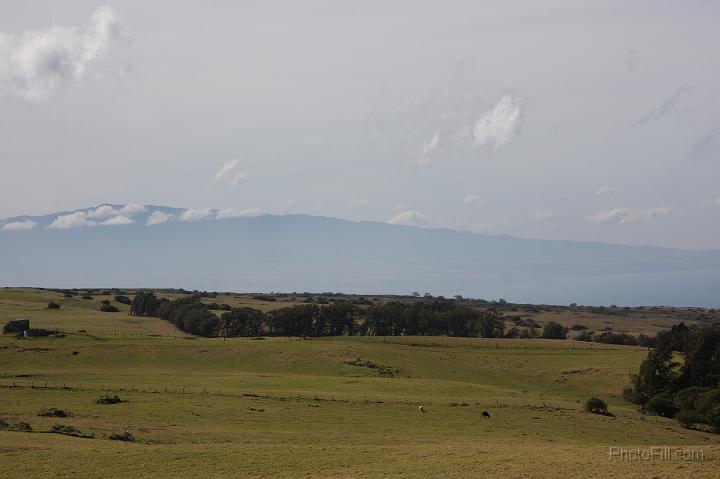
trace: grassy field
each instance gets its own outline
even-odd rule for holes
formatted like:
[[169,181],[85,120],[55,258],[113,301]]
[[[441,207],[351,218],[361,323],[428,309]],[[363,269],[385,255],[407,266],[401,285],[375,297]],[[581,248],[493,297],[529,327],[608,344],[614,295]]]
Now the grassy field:
[[[0,418],[12,428],[26,421],[34,432],[0,430],[0,469],[5,477],[395,477],[695,477],[717,477],[720,470],[720,436],[683,429],[675,421],[642,414],[621,399],[621,391],[646,354],[645,349],[564,341],[410,337],[364,337],[312,339],[203,339],[186,336],[159,319],[129,317],[125,306],[119,314],[96,311],[105,296],[95,294],[92,301],[64,297],[54,292],[26,290],[0,290],[0,320],[30,318],[34,327],[63,328],[67,337],[18,340],[9,336],[0,337]],[[610,460],[610,447],[649,449],[656,446],[702,451],[703,460]],[[583,412],[583,402],[593,394],[607,400],[614,417]],[[49,433],[54,424],[72,425],[91,439]],[[40,417],[37,413],[52,406],[73,413],[67,418]],[[98,396],[118,394],[125,402],[108,406],[94,403]],[[128,430],[137,438],[135,443],[112,441],[107,436]],[[63,304],[57,312],[45,309],[49,299]]]

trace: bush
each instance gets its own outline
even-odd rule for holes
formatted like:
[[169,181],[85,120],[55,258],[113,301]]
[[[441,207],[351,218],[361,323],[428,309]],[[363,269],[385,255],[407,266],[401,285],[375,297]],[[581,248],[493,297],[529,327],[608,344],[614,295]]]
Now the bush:
[[585,410],[592,413],[601,414],[608,414],[607,403],[601,399],[596,397],[590,397],[586,402],[585,406]]
[[584,330],[577,335],[575,339],[578,341],[591,342],[594,340],[594,331]]
[[54,302],[49,302],[47,306],[48,309],[60,309],[60,305],[59,304]]
[[132,303],[132,302],[129,297],[122,295],[116,295],[115,297],[115,301],[122,304],[129,305]]
[[103,300],[100,302],[104,305],[109,305],[111,304],[109,300]]
[[81,296],[81,299],[86,300],[92,300],[94,299],[93,296],[88,295],[85,295]]
[[707,419],[696,411],[694,410],[682,410],[675,415],[675,419],[685,428],[691,428],[694,424],[701,423],[706,423]]
[[677,392],[673,396],[673,404],[681,410],[693,410],[697,409],[696,404],[700,396],[704,393],[708,392],[709,388],[693,387],[689,387]]
[[623,389],[623,398],[628,401],[634,404],[642,404],[646,398],[645,398],[643,394],[637,391],[635,387],[630,386]]
[[695,403],[695,409],[702,414],[706,415],[709,417],[712,410],[720,408],[720,388],[708,390],[699,395]]
[[542,337],[546,339],[567,339],[567,329],[560,324],[554,322],[550,322],[545,325],[543,330]]
[[671,399],[666,396],[656,395],[649,400],[645,406],[645,409],[650,412],[652,412],[664,417],[671,418],[678,412],[678,408],[675,405]]
[[710,425],[715,433],[720,433],[720,406],[718,406],[709,413],[707,418]]
[[104,304],[100,307],[100,311],[105,312],[118,312],[119,310],[116,306],[109,304]]

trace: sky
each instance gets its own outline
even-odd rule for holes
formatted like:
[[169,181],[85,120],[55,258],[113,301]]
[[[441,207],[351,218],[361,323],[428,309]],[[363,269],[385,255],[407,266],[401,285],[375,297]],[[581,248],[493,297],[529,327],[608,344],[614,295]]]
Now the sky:
[[272,214],[299,213],[533,238],[587,240],[696,249],[720,249],[720,3],[712,1],[394,1],[78,1],[7,1],[0,3],[0,218],[46,214],[104,204],[156,204],[200,210],[212,209]]

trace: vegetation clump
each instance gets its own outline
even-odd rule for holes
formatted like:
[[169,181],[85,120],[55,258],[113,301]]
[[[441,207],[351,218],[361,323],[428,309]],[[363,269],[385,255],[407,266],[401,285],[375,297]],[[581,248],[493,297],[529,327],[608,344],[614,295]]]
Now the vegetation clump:
[[95,403],[98,404],[116,404],[124,402],[127,402],[120,398],[116,395],[112,396],[102,396],[97,399],[96,399]]
[[542,338],[547,339],[556,339],[563,340],[567,338],[568,329],[558,323],[550,321],[552,322],[547,323],[543,329]]
[[595,397],[591,397],[586,401],[585,406],[585,410],[592,413],[604,415],[610,415],[608,408],[607,403],[603,400],[599,398]]
[[272,336],[311,337],[354,335],[381,336],[397,336],[406,335],[499,338],[505,336],[503,313],[493,309],[481,311],[441,297],[418,301],[410,304],[396,300],[362,309],[349,300],[335,301],[330,304],[305,304],[280,308],[266,313],[252,308],[232,308],[218,318],[211,310],[211,306],[203,303],[199,293],[171,301],[157,298],[152,291],[141,291],[136,293],[131,305],[130,314],[143,317],[159,317],[174,324],[181,330],[201,336],[245,337]]
[[60,309],[60,305],[58,303],[54,302],[49,302],[47,306],[47,309]]
[[50,432],[58,434],[66,435],[75,437],[86,438],[91,438],[92,436],[87,435],[83,434],[80,430],[75,427],[70,425],[54,424],[52,427]]
[[126,429],[123,433],[117,434],[113,434],[109,436],[108,435],[108,439],[117,441],[130,442],[134,442],[135,438],[132,433],[131,433],[127,430]]
[[61,409],[53,408],[43,409],[39,412],[39,416],[48,417],[59,417],[63,418],[67,417],[71,417],[73,415],[69,411],[65,411]]
[[[720,329],[711,327],[688,327],[682,322],[670,330],[659,332],[656,337],[656,347],[650,351],[640,367],[639,372],[631,377],[631,386],[625,389],[624,394],[626,399],[641,406],[642,410],[670,418],[674,417],[685,427],[694,427],[699,424],[716,433],[720,433]],[[680,362],[677,354],[685,360]]]
[[119,309],[115,306],[111,304],[104,304],[98,309],[102,312],[109,312],[113,313],[115,312],[119,312]]
[[114,298],[116,302],[127,305],[131,305],[132,301],[128,296],[122,295],[116,295]]
[[395,368],[392,368],[370,361],[357,358],[356,359],[344,361],[346,364],[359,367],[363,367],[375,370],[382,376],[394,377],[398,372],[399,374],[399,369]]

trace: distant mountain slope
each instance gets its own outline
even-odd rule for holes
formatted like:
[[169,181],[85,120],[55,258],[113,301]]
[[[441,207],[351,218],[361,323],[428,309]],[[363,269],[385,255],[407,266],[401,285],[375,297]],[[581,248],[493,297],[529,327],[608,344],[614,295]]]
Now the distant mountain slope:
[[488,236],[448,230],[434,230],[372,222],[352,222],[338,219],[300,215],[272,216],[253,216],[251,211],[188,210],[153,206],[125,205],[105,205],[93,208],[38,217],[19,216],[0,222],[0,285],[25,285],[63,287],[92,286],[151,287],[182,287],[189,289],[249,291],[335,291],[371,293],[407,293],[415,291],[489,298],[504,297],[518,302],[602,304],[656,304],[714,306],[720,305],[720,251],[688,251],[646,246],[629,246],[589,242],[532,240],[503,236]]

